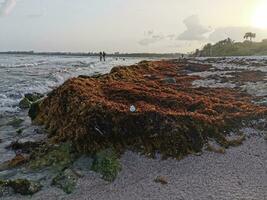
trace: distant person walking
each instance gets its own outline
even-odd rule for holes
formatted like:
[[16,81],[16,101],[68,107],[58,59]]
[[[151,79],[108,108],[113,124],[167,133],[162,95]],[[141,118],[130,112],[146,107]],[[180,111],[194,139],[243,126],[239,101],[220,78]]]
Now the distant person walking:
[[103,54],[103,60],[106,61],[106,54],[103,50],[102,56]]
[[102,61],[103,57],[103,53],[101,51],[99,54],[100,61]]

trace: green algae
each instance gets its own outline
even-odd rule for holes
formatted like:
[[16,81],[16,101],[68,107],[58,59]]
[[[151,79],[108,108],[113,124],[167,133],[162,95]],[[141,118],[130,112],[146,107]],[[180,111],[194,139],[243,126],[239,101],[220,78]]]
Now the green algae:
[[61,170],[68,166],[73,162],[74,156],[72,153],[72,148],[70,144],[69,143],[65,143],[58,146],[49,147],[45,146],[36,151],[32,156],[32,158],[27,166],[31,169],[35,170],[39,170],[46,167],[50,167],[56,170]]
[[18,179],[14,180],[0,180],[0,188],[12,188],[14,192],[22,195],[32,195],[36,193],[41,190],[42,186],[41,184],[36,182],[30,181],[26,179]]
[[96,154],[92,165],[91,170],[101,174],[103,179],[110,182],[114,181],[119,173],[121,171],[122,167],[119,160],[118,159],[116,154],[113,150],[109,149],[101,151],[100,152]]
[[74,171],[70,169],[67,169],[62,172],[60,172],[57,176],[53,178],[52,183],[52,185],[57,187],[61,189],[66,193],[69,194],[73,192],[75,190],[78,179],[79,178],[75,172],[74,174]]

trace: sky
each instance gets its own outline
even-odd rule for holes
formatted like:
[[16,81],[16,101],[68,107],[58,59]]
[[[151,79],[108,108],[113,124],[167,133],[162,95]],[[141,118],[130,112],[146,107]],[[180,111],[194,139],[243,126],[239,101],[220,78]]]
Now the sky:
[[178,52],[187,53],[201,47],[208,42],[215,42],[229,37],[237,41],[242,41],[244,33],[252,31],[257,34],[257,42],[267,37],[267,0],[147,0],[0,0],[0,51],[18,50],[51,51],[84,52],[97,52],[103,50],[110,53],[117,52],[140,52],[169,53]]

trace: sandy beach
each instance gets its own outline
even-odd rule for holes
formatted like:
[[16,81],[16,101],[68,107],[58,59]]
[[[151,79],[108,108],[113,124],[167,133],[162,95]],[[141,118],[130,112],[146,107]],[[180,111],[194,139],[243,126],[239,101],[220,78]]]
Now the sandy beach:
[[[128,152],[123,155],[121,159],[123,169],[116,180],[112,183],[104,182],[99,175],[93,172],[85,172],[84,177],[79,180],[77,188],[73,194],[67,195],[60,190],[53,187],[45,189],[31,197],[30,199],[41,200],[49,199],[50,200],[73,200],[77,199],[82,200],[96,200],[100,199],[111,200],[126,200],[147,199],[160,200],[164,199],[173,200],[200,200],[204,199],[213,200],[233,200],[262,200],[267,198],[267,173],[266,169],[267,161],[267,149],[266,142],[262,134],[252,129],[245,129],[247,135],[251,137],[240,146],[228,149],[225,154],[221,154],[205,151],[201,156],[191,155],[180,161],[170,159],[166,160],[154,159],[150,159],[132,152]],[[169,184],[163,185],[153,181],[158,176],[164,176]],[[16,196],[11,198],[4,198],[7,200],[29,199],[29,197]]]

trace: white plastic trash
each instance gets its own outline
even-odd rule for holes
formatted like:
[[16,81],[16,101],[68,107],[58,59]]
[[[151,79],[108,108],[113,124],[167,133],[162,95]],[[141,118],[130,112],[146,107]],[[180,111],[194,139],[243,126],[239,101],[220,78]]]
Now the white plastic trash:
[[136,107],[133,105],[130,106],[130,111],[132,112],[136,112]]

